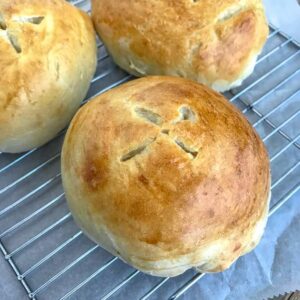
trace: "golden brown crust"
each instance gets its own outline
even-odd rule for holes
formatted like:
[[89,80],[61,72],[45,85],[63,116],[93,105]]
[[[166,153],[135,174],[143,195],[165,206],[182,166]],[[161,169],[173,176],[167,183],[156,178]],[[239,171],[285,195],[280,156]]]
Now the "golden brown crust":
[[193,266],[200,266],[200,271],[217,271],[226,268],[237,258],[254,247],[261,237],[266,220],[269,191],[269,168],[268,155],[262,142],[243,115],[220,95],[203,86],[184,79],[168,77],[149,77],[133,81],[99,96],[83,107],[73,119],[64,143],[62,155],[62,168],[63,182],[69,206],[76,221],[89,236],[105,248],[139,269],[154,275],[174,276]]
[[194,1],[190,0],[100,0],[92,0],[92,15],[95,26],[98,33],[117,63],[128,72],[138,76],[147,75],[171,75],[184,77],[207,84],[217,90],[222,91],[241,84],[242,80],[252,72],[256,58],[262,48],[268,33],[268,28],[261,0],[227,0],[223,1],[209,0]]
[[21,152],[42,145],[67,125],[86,93],[95,70],[96,64],[96,50],[95,33],[90,18],[84,13],[62,0],[0,0],[0,67],[1,71],[0,84],[0,152]]

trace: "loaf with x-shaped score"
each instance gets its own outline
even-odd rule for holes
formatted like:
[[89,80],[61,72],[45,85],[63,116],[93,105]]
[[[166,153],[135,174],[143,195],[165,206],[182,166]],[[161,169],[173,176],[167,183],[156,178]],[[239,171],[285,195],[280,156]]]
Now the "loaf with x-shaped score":
[[1,72],[0,81],[0,152],[22,152],[45,144],[67,125],[75,113],[86,94],[95,71],[96,65],[96,39],[92,23],[88,15],[63,0],[0,0],[0,68]]
[[268,34],[268,27],[262,2],[261,0],[108,0],[92,0],[92,17],[97,31],[116,63],[128,72],[136,76],[155,75],[168,75],[185,77],[205,84],[220,92],[240,85],[244,79],[252,73],[258,56],[262,49]]
[[100,95],[79,110],[69,128],[64,142],[62,156],[62,178],[68,204],[76,222],[89,237],[109,251],[143,272],[159,276],[176,276],[193,266],[204,272],[214,272],[226,269],[240,256],[254,248],[261,238],[267,219],[270,191],[270,167],[267,153],[263,143],[251,125],[241,113],[221,95],[204,86],[185,79],[168,77],[146,77],[131,82]]

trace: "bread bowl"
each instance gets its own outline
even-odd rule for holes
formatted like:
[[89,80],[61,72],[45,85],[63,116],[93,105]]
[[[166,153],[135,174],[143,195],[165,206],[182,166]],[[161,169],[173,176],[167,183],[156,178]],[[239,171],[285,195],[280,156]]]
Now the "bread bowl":
[[95,34],[92,23],[88,15],[63,0],[1,0],[0,5],[0,67],[1,71],[0,84],[0,152],[9,152],[14,153],[26,151],[45,144],[67,125],[73,116],[87,92],[96,67],[96,45]]
[[62,178],[67,202],[76,222],[90,238],[107,250],[143,272],[158,276],[177,276],[193,266],[202,272],[217,272],[228,268],[237,258],[253,249],[261,239],[267,219],[270,193],[270,169],[268,155],[263,143],[253,128],[241,113],[222,96],[206,87],[185,79],[156,76],[135,80],[100,95],[79,110],[69,128],[64,142],[62,154]]

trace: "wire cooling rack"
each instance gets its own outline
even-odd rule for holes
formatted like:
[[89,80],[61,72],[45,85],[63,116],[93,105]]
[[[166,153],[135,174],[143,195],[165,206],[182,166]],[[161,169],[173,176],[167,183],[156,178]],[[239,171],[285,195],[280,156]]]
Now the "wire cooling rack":
[[[60,153],[64,131],[52,141],[41,148],[17,155],[0,154],[0,250],[31,299],[150,299],[164,299],[177,299],[185,293],[188,297],[191,287],[205,275],[191,270],[175,278],[160,278],[148,276],[132,268],[103,250],[85,237],[74,223],[65,201],[60,178]],[[272,198],[270,215],[300,190],[300,92],[300,45],[290,37],[281,32],[278,28],[271,26],[267,44],[258,60],[254,74],[240,87],[229,92],[224,95],[243,112],[259,133],[268,148],[271,160],[272,172]],[[85,101],[113,87],[133,78],[117,67],[106,52],[102,43],[98,40],[98,68]],[[70,1],[77,6],[86,8],[86,0]]]

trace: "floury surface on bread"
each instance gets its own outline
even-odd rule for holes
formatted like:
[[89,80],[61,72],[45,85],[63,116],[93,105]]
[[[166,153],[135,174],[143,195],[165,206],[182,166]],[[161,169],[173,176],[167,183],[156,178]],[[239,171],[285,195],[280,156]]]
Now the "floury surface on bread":
[[226,269],[240,256],[254,248],[262,236],[267,218],[270,190],[270,173],[268,156],[262,141],[244,116],[221,95],[204,86],[188,80],[175,77],[146,77],[128,83],[103,94],[92,100],[77,113],[69,128],[64,142],[62,154],[62,178],[68,204],[76,222],[88,236],[107,250],[143,272],[158,276],[175,276],[195,266],[202,272],[216,272]]
[[87,92],[96,67],[96,37],[90,17],[64,0],[0,0],[0,68],[1,72],[0,83],[0,152],[22,152],[42,145],[52,138],[69,123]]
[[253,71],[257,57],[261,51],[268,35],[268,28],[263,6],[261,0],[131,0],[92,0],[92,17],[97,31],[116,63],[128,72],[136,76],[155,75],[167,75],[185,77],[205,84],[218,91],[224,91],[240,85]]

